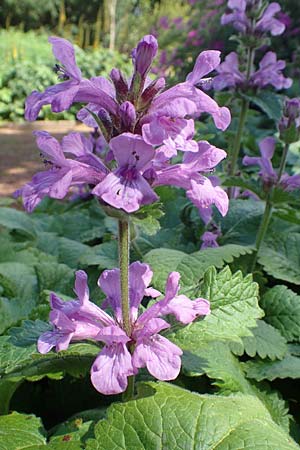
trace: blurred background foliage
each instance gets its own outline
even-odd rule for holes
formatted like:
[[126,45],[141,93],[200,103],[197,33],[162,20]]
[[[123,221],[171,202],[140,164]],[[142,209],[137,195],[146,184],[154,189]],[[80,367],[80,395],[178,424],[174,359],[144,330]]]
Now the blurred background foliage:
[[[144,34],[152,33],[157,37],[160,47],[160,52],[153,71],[155,75],[168,76],[168,84],[182,80],[189,71],[197,55],[204,49],[217,49],[226,54],[234,48],[235,44],[231,37],[232,29],[220,26],[220,17],[226,7],[226,0],[90,0],[86,3],[79,0],[49,0],[41,2],[34,0],[0,0],[0,51],[2,62],[0,69],[0,121],[11,121],[22,120],[24,112],[24,99],[34,89],[42,90],[57,81],[52,69],[54,61],[47,39],[51,33],[71,40],[77,47],[77,59],[84,76],[107,75],[111,66],[117,66],[128,74],[130,70],[130,51]],[[281,19],[287,26],[286,32],[276,44],[276,49],[280,57],[288,61],[290,76],[299,78],[300,72],[300,4],[299,0],[279,0],[283,11]],[[74,116],[69,113],[64,113],[53,116],[49,108],[44,108],[39,118],[46,119],[67,119]],[[295,95],[299,95],[299,83],[294,83]]]

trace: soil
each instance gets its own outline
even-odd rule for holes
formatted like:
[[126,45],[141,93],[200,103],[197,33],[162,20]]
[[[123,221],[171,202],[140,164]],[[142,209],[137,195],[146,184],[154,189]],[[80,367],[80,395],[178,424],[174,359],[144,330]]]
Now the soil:
[[38,121],[34,123],[14,124],[7,124],[0,127],[0,197],[10,197],[15,190],[18,189],[28,182],[37,171],[44,171],[44,166],[40,156],[39,150],[37,147],[33,133],[36,130],[45,130],[58,139],[60,139],[67,133],[72,131],[87,132],[89,129],[82,124],[79,124],[74,121]]

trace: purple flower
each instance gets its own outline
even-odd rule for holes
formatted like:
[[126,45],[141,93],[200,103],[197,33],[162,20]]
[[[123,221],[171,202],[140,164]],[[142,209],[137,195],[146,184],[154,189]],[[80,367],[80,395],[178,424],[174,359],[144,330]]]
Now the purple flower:
[[[165,296],[138,316],[138,310],[144,295],[155,297],[159,296],[160,292],[148,287],[152,278],[152,271],[148,265],[138,262],[130,264],[129,273],[131,330],[129,335],[124,331],[121,307],[120,282],[120,269],[107,270],[103,272],[99,279],[98,283],[106,295],[105,304],[110,306],[115,314],[114,318],[109,315],[90,301],[86,274],[82,271],[76,272],[75,290],[78,300],[64,302],[52,293],[51,298],[51,307],[50,320],[54,329],[41,335],[38,341],[38,350],[42,353],[47,353],[54,347],[58,351],[67,349],[70,342],[87,339],[91,339],[104,342],[104,346],[91,367],[91,379],[94,386],[99,392],[106,394],[117,394],[127,389],[127,377],[136,374],[141,367],[146,367],[153,376],[161,380],[170,380],[176,378],[179,374],[181,363],[180,357],[182,353],[181,349],[162,336],[157,333],[171,326],[161,316],[172,314],[183,324],[188,324],[196,318],[210,313],[210,306],[207,300],[200,298],[192,301],[184,295],[178,295],[180,275],[176,272],[170,273],[167,281]],[[128,349],[129,344],[133,354]]]
[[219,245],[217,241],[217,239],[220,235],[220,233],[216,231],[217,232],[206,231],[206,233],[205,231],[201,237],[202,243],[202,244],[200,249],[203,250],[207,248],[214,248],[219,247]]
[[259,70],[253,73],[251,79],[251,83],[259,88],[263,88],[268,85],[272,85],[276,89],[288,89],[292,84],[292,79],[288,78],[285,78],[281,72],[285,68],[286,64],[284,60],[277,60],[276,53],[270,51],[263,57],[259,64]]
[[284,32],[285,28],[285,24],[280,20],[276,19],[274,16],[282,10],[279,4],[275,2],[271,2],[264,11],[262,16],[256,24],[255,28],[256,32],[265,33],[269,31],[271,35],[276,36],[280,35]]
[[[37,144],[41,151],[46,166],[51,168],[46,171],[37,173],[28,184],[16,192],[17,196],[22,195],[24,206],[28,212],[31,212],[46,195],[52,198],[61,199],[66,196],[71,186],[76,186],[86,184],[91,184],[95,185],[105,177],[107,170],[101,162],[95,155],[91,153],[92,148],[91,143],[88,139],[78,133],[71,133],[63,139],[62,145],[48,133],[43,131],[33,133],[37,136]],[[77,157],[73,159],[66,158],[65,153],[69,153]]]
[[172,185],[185,189],[188,197],[199,209],[200,215],[203,209],[209,211],[209,216],[211,212],[210,208],[213,203],[224,217],[228,210],[228,198],[226,192],[222,190],[219,186],[213,184],[211,180],[203,175],[202,173],[210,172],[220,161],[226,157],[226,152],[211,145],[206,141],[200,141],[198,144],[198,152],[185,152],[182,164],[173,165],[167,164],[163,164],[155,171],[154,186],[165,185]]
[[245,156],[243,159],[243,163],[245,166],[254,165],[258,165],[260,168],[259,175],[265,183],[274,183],[277,178],[277,174],[273,168],[271,160],[273,156],[275,148],[276,140],[271,137],[266,137],[259,143],[259,147],[261,155],[261,157],[253,157]]
[[155,57],[158,49],[158,45],[157,41],[155,37],[151,35],[145,35],[138,44],[136,48],[132,51],[132,55],[135,69],[136,72],[140,74],[143,79],[148,72]]
[[136,211],[143,205],[155,202],[158,198],[142,174],[146,167],[150,162],[154,156],[155,151],[153,147],[144,142],[141,136],[136,135],[129,133],[125,133],[110,140],[110,146],[118,166],[117,169],[108,174],[93,190],[92,193],[100,198],[113,207],[124,210],[129,213]]
[[270,3],[263,12],[253,28],[250,18],[251,14],[255,13],[259,6],[256,1],[248,0],[228,0],[228,7],[229,11],[222,15],[221,20],[222,25],[232,24],[235,29],[244,34],[251,35],[251,34],[260,35],[269,32],[274,36],[282,34],[285,29],[284,23],[276,18],[275,16],[281,9],[279,4],[275,2]]
[[219,65],[216,69],[218,74],[213,80],[213,85],[214,89],[219,90],[226,88],[234,88],[237,86],[241,86],[245,83],[246,79],[245,75],[240,72],[239,67],[238,55],[234,52],[227,55],[224,62]]
[[273,168],[271,160],[274,154],[276,141],[273,137],[268,137],[259,142],[259,146],[261,154],[261,157],[253,157],[245,156],[243,159],[243,164],[247,166],[252,165],[257,165],[260,167],[259,176],[262,178],[263,182],[270,186],[278,184],[283,190],[287,191],[291,191],[296,190],[300,188],[300,175],[298,174],[290,176],[286,172],[282,175],[279,181],[277,172]]
[[58,77],[64,81],[54,86],[49,87],[42,93],[34,90],[26,100],[25,115],[26,120],[34,121],[38,116],[39,112],[44,105],[50,104],[53,112],[60,112],[66,110],[75,102],[85,102],[96,101],[111,112],[115,113],[117,109],[117,103],[103,90],[98,88],[96,78],[92,78],[91,80],[83,79],[80,70],[76,65],[74,48],[70,42],[62,38],[50,37],[49,41],[53,46],[53,51],[54,55],[64,66],[55,65],[55,69],[58,74]]
[[259,69],[253,73],[251,75],[247,82],[246,77],[239,69],[238,55],[234,52],[232,52],[226,57],[224,62],[220,66],[216,68],[218,74],[213,81],[213,87],[217,90],[221,90],[225,88],[234,88],[238,87],[243,89],[247,87],[265,88],[266,86],[271,85],[276,89],[280,90],[289,88],[292,84],[292,80],[289,78],[285,78],[281,71],[286,67],[286,63],[282,60],[277,60],[276,54],[270,51],[265,54],[259,64]]

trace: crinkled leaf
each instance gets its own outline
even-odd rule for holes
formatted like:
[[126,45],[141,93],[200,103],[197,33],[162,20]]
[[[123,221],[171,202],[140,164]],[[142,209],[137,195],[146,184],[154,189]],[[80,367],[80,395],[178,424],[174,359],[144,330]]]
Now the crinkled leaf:
[[277,285],[269,290],[261,299],[261,304],[265,311],[266,316],[265,320],[270,324],[279,330],[282,335],[289,341],[298,340],[300,339],[300,297],[284,285]]
[[222,247],[205,249],[191,254],[187,254],[181,251],[162,248],[152,250],[145,255],[144,259],[151,267],[154,272],[153,285],[160,290],[164,290],[165,284],[168,274],[172,271],[178,271],[181,275],[181,286],[190,288],[197,285],[202,278],[208,267],[213,266],[221,268],[225,265],[223,264],[232,262],[235,258],[252,252],[252,248],[233,244],[229,244]]
[[4,208],[0,208],[0,225],[5,227],[11,230],[16,230],[20,231],[28,237],[28,238],[33,239],[36,237],[36,232],[34,223],[30,217],[25,212],[19,211],[13,208],[8,208],[2,207]]
[[263,266],[265,271],[270,275],[281,280],[300,285],[300,233],[280,233],[272,233],[264,243],[259,254],[258,259],[259,263]]
[[180,347],[192,352],[197,350],[200,344],[204,340],[216,341],[214,340],[240,341],[242,336],[251,335],[250,328],[255,327],[257,319],[263,316],[263,312],[258,305],[258,285],[252,281],[251,274],[244,277],[240,271],[232,275],[228,266],[217,275],[216,269],[212,267],[205,274],[200,296],[209,300],[211,304],[211,314],[207,316],[202,320],[193,323],[172,333],[172,337]]
[[74,271],[68,266],[64,264],[52,263],[41,263],[36,266],[36,271],[38,279],[40,292],[46,290],[58,292],[67,294],[72,295],[73,291],[74,279]]
[[8,415],[0,417],[0,450],[17,450],[27,449],[34,445],[42,445],[46,443],[45,432],[41,420],[32,415],[22,414],[15,412]]
[[22,299],[25,300],[31,300],[37,297],[38,290],[38,286],[36,274],[34,268],[29,266],[24,263],[12,262],[7,262],[5,263],[0,263],[0,285],[2,285],[10,292],[6,293],[4,290],[4,295]]
[[102,268],[111,269],[118,266],[118,245],[116,240],[107,242],[88,248],[86,252],[81,255],[80,260],[80,264],[84,266],[94,265],[98,265]]
[[274,361],[263,360],[251,361],[244,363],[244,367],[246,372],[247,377],[257,380],[257,381],[266,380],[272,381],[277,378],[283,379],[284,378],[290,378],[295,379],[300,378],[300,358],[289,354],[287,354],[282,360],[278,360]]
[[269,413],[260,401],[255,397],[243,395],[233,395],[228,397],[204,395],[199,395],[169,384],[159,383],[149,383],[143,389],[144,398],[122,404],[116,403],[109,408],[107,419],[99,422],[95,428],[95,438],[88,441],[87,450],[133,449],[146,450],[157,450],[158,448],[196,450],[206,449],[225,450],[243,449],[252,450],[273,450],[277,448],[284,450],[290,450],[299,448],[291,438],[277,425],[273,422]]
[[235,354],[240,355],[244,353],[251,357],[257,355],[263,359],[268,357],[272,360],[283,358],[287,351],[287,346],[285,338],[280,333],[277,329],[268,324],[262,320],[257,320],[257,327],[251,329],[253,336],[246,336],[242,338],[242,343],[231,343],[231,349]]

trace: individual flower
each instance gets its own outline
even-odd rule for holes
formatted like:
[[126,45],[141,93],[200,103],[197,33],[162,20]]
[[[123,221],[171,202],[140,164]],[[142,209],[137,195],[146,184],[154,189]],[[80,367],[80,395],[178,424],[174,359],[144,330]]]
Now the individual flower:
[[110,140],[110,146],[117,164],[117,168],[110,173],[93,189],[92,193],[100,198],[110,205],[118,209],[122,209],[128,213],[137,211],[141,205],[149,204],[156,201],[158,197],[143,176],[142,173],[150,162],[154,156],[155,151],[153,147],[144,142],[141,136],[130,134],[132,133],[125,133]]
[[202,243],[202,244],[200,249],[203,250],[209,248],[214,248],[219,247],[219,245],[217,241],[217,239],[220,235],[221,234],[217,231],[205,231],[201,237]]
[[287,173],[283,173],[279,181],[278,176],[276,171],[273,167],[271,160],[274,154],[275,149],[276,141],[273,137],[268,137],[259,142],[259,146],[261,154],[261,157],[253,157],[245,156],[243,159],[243,164],[247,166],[256,165],[260,167],[259,175],[267,186],[278,185],[285,191],[292,191],[300,188],[300,175],[298,174],[289,176]]
[[270,51],[266,53],[262,59],[259,64],[259,69],[253,73],[250,80],[251,84],[260,88],[264,88],[268,85],[272,85],[274,88],[279,90],[284,89],[288,89],[292,84],[292,78],[285,78],[282,72],[286,65],[285,61],[281,60],[277,60],[276,53]]
[[266,183],[270,184],[274,183],[277,178],[277,174],[273,168],[271,160],[274,154],[276,141],[273,137],[267,137],[260,141],[259,146],[260,151],[261,155],[260,157],[253,157],[245,156],[243,159],[243,163],[245,166],[258,165],[260,168],[259,175],[263,180]]
[[[66,196],[71,186],[78,186],[91,183],[95,185],[105,177],[107,170],[100,160],[92,152],[92,143],[86,138],[78,133],[72,133],[65,137],[61,144],[53,137],[48,133],[44,131],[39,131],[34,133],[37,137],[37,144],[40,150],[45,164],[49,169],[43,172],[39,172],[33,176],[32,181],[28,183],[21,189],[15,192],[16,196],[22,195],[24,207],[30,213],[46,195],[52,198],[61,199]],[[71,159],[65,156],[69,153],[77,158]]]
[[54,37],[50,37],[49,40],[53,47],[53,54],[63,65],[56,64],[55,69],[58,75],[58,78],[64,81],[54,86],[49,87],[42,93],[34,90],[27,99],[25,107],[25,119],[32,121],[36,119],[41,109],[45,105],[50,104],[53,112],[60,112],[68,109],[75,102],[88,102],[97,99],[97,103],[112,113],[116,113],[117,105],[113,98],[104,90],[98,87],[97,78],[92,78],[91,80],[83,79],[80,69],[76,66],[75,53],[74,48],[70,42],[62,38]]
[[120,269],[104,270],[98,281],[99,286],[106,295],[105,304],[111,307],[114,313],[114,318],[89,300],[89,292],[87,284],[87,275],[82,271],[76,271],[75,289],[78,299],[64,302],[54,294],[51,295],[51,306],[50,321],[53,326],[53,330],[42,334],[38,341],[38,350],[42,353],[46,353],[55,347],[57,351],[66,350],[70,342],[87,339],[104,342],[104,346],[91,367],[91,380],[95,388],[103,394],[117,394],[126,390],[128,377],[137,373],[139,368],[146,367],[153,376],[160,380],[170,380],[176,378],[179,374],[181,363],[180,357],[182,353],[181,349],[158,333],[171,326],[161,317],[172,313],[182,324],[188,324],[200,316],[210,314],[210,306],[207,300],[199,298],[192,301],[182,294],[178,294],[180,275],[176,272],[170,273],[166,284],[165,296],[139,315],[138,312],[143,296],[157,297],[161,293],[149,286],[153,275],[149,265],[134,261],[129,268],[129,279],[130,315],[131,329],[128,335],[124,329],[121,305],[120,282]]
[[200,215],[202,215],[203,210],[207,211],[209,216],[211,215],[211,206],[215,205],[223,216],[228,212],[228,198],[226,192],[216,184],[211,179],[204,176],[204,173],[210,173],[219,162],[226,157],[226,152],[210,144],[206,141],[200,141],[198,144],[198,152],[185,152],[182,163],[173,165],[166,163],[156,170],[154,179],[153,186],[168,185],[176,186],[185,189],[188,197],[199,209]]

